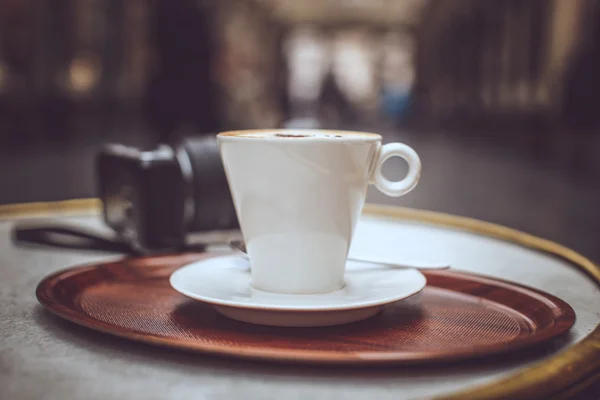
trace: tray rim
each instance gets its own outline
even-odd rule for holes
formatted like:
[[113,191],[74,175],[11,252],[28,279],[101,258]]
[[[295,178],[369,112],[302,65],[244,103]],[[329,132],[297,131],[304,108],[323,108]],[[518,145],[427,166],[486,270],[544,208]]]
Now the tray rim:
[[[469,399],[532,398],[564,397],[578,393],[600,380],[600,323],[581,341],[546,359],[509,376],[484,384],[435,398],[439,399]],[[572,267],[586,274],[596,285],[600,288],[600,267],[581,254],[565,246],[515,229],[492,223],[467,217],[426,210],[367,203],[363,210],[363,214],[423,222],[458,229],[510,242],[557,256],[570,263]],[[54,202],[23,203],[0,205],[0,220],[30,218],[38,216],[91,216],[100,215],[102,205],[98,198],[85,198]]]

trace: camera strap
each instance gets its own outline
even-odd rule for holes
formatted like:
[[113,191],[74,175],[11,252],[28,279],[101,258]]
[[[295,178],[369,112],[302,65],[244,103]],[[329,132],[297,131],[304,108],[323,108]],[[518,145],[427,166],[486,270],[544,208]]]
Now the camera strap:
[[78,227],[64,225],[30,226],[24,224],[16,226],[13,230],[13,241],[17,244],[31,244],[79,250],[95,250],[122,253],[131,254],[140,254],[140,252],[133,248],[130,244],[116,238],[107,237],[100,232],[95,231]]
[[192,235],[189,242],[179,247],[144,249],[129,242],[116,235],[107,235],[98,230],[65,224],[55,224],[33,225],[25,223],[15,225],[12,234],[12,238],[15,245],[38,245],[75,250],[89,250],[102,251],[132,255],[143,255],[189,251],[196,252],[205,251],[207,245],[226,243],[230,237],[238,238],[229,231],[223,233],[217,232],[208,232],[197,235],[196,241]]

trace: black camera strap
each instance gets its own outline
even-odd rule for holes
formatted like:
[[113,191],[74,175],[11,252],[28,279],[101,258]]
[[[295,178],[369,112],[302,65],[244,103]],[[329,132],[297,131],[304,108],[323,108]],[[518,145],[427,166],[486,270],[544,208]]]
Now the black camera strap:
[[198,242],[192,242],[178,248],[146,249],[141,248],[115,235],[109,236],[99,231],[66,224],[38,224],[22,223],[15,226],[12,233],[13,242],[17,245],[37,245],[76,250],[89,250],[102,251],[132,255],[144,255],[176,252],[177,251],[204,251],[207,244],[214,242],[218,244],[219,240],[208,240],[204,239]]
[[32,244],[79,250],[95,250],[122,253],[131,254],[140,254],[141,252],[135,249],[129,244],[115,237],[108,237],[99,232],[79,227],[64,225],[29,226],[25,224],[15,226],[13,230],[13,241],[17,244]]

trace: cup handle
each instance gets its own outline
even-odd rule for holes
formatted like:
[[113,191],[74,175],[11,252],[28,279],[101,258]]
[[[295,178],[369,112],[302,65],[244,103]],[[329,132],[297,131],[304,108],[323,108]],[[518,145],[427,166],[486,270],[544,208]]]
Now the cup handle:
[[[381,147],[375,165],[372,176],[372,182],[380,191],[389,196],[394,197],[399,197],[412,191],[419,181],[421,173],[421,162],[417,153],[410,147],[404,144],[398,143],[389,143]],[[408,163],[409,169],[405,178],[396,182],[391,181],[385,178],[382,173],[382,167],[385,161],[392,157],[401,157]]]

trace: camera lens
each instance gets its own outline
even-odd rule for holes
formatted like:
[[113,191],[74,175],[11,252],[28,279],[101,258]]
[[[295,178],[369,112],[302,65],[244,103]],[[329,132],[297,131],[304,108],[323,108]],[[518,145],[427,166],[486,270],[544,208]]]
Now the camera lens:
[[[188,232],[195,232],[213,230],[222,230],[237,229],[239,225],[220,156],[218,145],[215,136],[187,137],[180,143],[188,157],[191,174],[189,193],[192,200],[186,203],[193,204],[193,211],[190,215],[188,226]],[[184,165],[180,162],[180,166],[185,175]]]

